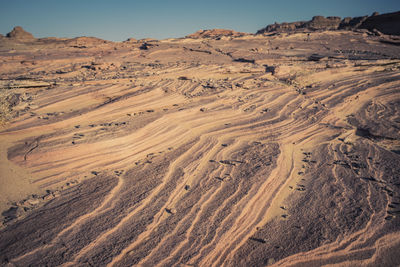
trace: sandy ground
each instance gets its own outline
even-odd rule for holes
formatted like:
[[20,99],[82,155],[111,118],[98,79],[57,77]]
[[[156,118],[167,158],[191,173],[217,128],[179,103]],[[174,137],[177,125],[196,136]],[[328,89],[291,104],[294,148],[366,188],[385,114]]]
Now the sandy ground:
[[1,120],[0,145],[0,207],[2,211],[2,227],[0,231],[0,262],[6,266],[279,266],[317,266],[331,264],[339,266],[392,266],[400,264],[400,82],[400,47],[363,32],[343,32],[337,31],[229,38],[213,39],[174,39],[159,41],[114,43],[88,38],[72,40],[42,40],[29,44],[2,42],[0,49]]

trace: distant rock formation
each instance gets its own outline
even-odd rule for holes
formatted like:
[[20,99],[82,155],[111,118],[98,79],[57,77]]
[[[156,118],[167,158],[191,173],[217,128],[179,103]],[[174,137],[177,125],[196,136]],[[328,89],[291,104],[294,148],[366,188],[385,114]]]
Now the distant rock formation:
[[78,48],[84,48],[93,47],[104,44],[110,43],[112,42],[108,41],[99,38],[93,37],[88,37],[82,36],[84,37],[77,37],[72,39],[68,39],[65,41],[67,45]]
[[300,21],[289,23],[277,23],[269,25],[264,28],[259,30],[256,34],[264,34],[274,32],[310,32],[320,30],[347,30],[366,29],[371,31],[376,30],[385,34],[400,35],[400,12],[390,13],[380,15],[375,11],[371,16],[355,17],[354,18],[348,17],[342,19],[339,17],[331,17],[315,16],[309,21]]
[[374,15],[367,18],[359,27],[361,29],[367,29],[371,31],[375,29],[382,33],[392,35],[400,35],[400,10],[399,12],[389,13],[384,14],[380,15]]
[[27,32],[20,26],[15,26],[11,32],[7,33],[6,37],[17,40],[24,41],[30,41],[35,40],[35,38],[31,33]]
[[247,33],[239,32],[231,30],[223,29],[211,29],[207,30],[200,30],[192,34],[186,36],[186,38],[191,38],[195,39],[204,38],[218,39],[222,37],[239,37],[247,35]]
[[309,21],[300,21],[289,23],[283,22],[285,23],[276,23],[268,26],[258,31],[256,34],[261,34],[271,32],[284,32],[305,31],[328,30],[333,30],[338,28],[341,22],[341,17],[328,17],[326,18],[322,16],[315,16]]
[[304,26],[305,27],[311,30],[332,30],[337,29],[341,21],[341,18],[339,17],[328,17],[326,18],[322,16],[314,16],[311,21],[305,23]]
[[362,17],[357,17],[351,18],[353,17],[347,17],[343,19],[339,25],[338,29],[349,30],[351,30],[359,28],[362,24],[369,16],[364,16]]

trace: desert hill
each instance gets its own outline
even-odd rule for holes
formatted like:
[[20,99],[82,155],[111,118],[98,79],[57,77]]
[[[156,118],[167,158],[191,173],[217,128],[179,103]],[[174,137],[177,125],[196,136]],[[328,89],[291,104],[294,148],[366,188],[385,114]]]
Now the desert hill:
[[6,37],[11,39],[25,41],[31,41],[35,39],[33,35],[30,33],[25,31],[22,27],[18,26],[15,26],[12,31],[7,34]]
[[237,32],[232,30],[222,29],[212,29],[210,30],[200,30],[194,33],[187,36],[185,37],[188,38],[196,38],[194,39],[201,38],[215,38],[213,39],[224,37],[239,37],[247,35],[245,34],[247,33]]
[[[20,28],[11,36],[27,36],[28,43],[9,36],[0,38],[0,197],[1,218],[0,239],[0,265],[5,266],[321,266],[399,266],[400,262],[400,51],[397,36],[385,34],[377,25],[370,30],[337,29],[331,25],[344,24],[341,19],[316,17],[309,25],[318,30],[300,29],[290,33],[245,35],[228,30],[201,31],[190,37],[164,40],[147,39],[112,42],[90,37],[33,39]],[[373,24],[384,20],[384,14],[370,18]],[[348,24],[359,23],[349,18]]]

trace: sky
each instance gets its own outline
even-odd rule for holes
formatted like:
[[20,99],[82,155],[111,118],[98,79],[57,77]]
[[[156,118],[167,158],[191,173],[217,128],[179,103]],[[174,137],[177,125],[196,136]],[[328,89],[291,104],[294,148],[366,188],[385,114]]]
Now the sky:
[[400,11],[400,0],[275,0],[133,0],[0,0],[0,33],[4,35],[12,30],[13,26],[21,26],[36,37],[68,37],[91,36],[114,41],[122,41],[132,37],[137,39],[148,38],[161,39],[183,37],[200,29],[206,29],[221,28],[253,33],[269,24],[276,22],[289,22],[303,20],[310,20],[314,15],[349,17],[370,15],[375,11],[382,13]]

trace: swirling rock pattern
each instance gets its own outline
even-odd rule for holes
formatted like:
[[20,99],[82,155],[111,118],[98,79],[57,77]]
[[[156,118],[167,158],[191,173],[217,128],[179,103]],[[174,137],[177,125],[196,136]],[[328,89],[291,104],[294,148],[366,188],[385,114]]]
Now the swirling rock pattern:
[[68,40],[39,40],[33,44],[11,47],[9,42],[0,51],[2,88],[2,99],[18,99],[2,110],[1,153],[2,190],[3,226],[0,232],[0,261],[7,266],[240,266],[316,266],[328,264],[378,266],[400,265],[400,166],[400,47],[364,33],[344,32],[319,32],[271,36],[247,36],[230,39],[195,39],[147,40],[145,50],[142,42],[111,43],[98,41],[74,45]]

